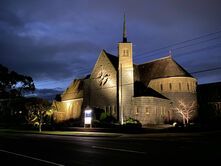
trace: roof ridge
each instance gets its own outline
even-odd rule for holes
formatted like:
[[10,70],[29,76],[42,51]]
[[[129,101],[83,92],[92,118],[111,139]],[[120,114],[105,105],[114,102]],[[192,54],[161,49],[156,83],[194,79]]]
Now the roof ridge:
[[103,49],[102,51],[109,60],[115,69],[116,71],[118,67],[118,57],[107,52]]
[[182,70],[184,70],[182,71],[186,73],[185,74],[189,75],[187,76],[193,77],[189,72],[178,63],[174,60],[173,60],[176,65]]
[[138,64],[139,65],[143,65],[148,63],[152,63],[153,62],[162,60],[170,58],[172,59],[172,56],[170,55],[163,57],[149,61],[144,63]]
[[118,58],[118,57],[110,53],[103,49],[102,52],[103,50],[105,54],[108,55]]

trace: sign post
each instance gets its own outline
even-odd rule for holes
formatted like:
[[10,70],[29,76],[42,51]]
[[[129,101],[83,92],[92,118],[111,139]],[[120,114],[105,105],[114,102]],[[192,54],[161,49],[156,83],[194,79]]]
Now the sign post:
[[88,125],[89,125],[91,129],[92,127],[92,109],[88,107],[87,107],[84,112],[84,128]]

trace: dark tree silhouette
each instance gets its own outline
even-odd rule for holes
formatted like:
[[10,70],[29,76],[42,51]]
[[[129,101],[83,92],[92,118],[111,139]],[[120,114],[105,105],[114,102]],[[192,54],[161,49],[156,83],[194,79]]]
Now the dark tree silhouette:
[[[25,102],[25,98],[23,97],[26,91],[27,92],[32,92],[35,90],[35,86],[33,81],[31,77],[19,74],[15,71],[11,71],[6,67],[0,64],[0,123],[4,124],[5,125],[13,125],[20,115],[21,117],[24,113],[23,103]],[[19,112],[19,116],[17,116],[18,111]]]
[[8,71],[10,70],[6,67],[0,64],[0,98],[6,98],[22,96],[24,92],[33,91],[35,90],[35,86],[33,80],[30,76],[21,75],[14,71]]

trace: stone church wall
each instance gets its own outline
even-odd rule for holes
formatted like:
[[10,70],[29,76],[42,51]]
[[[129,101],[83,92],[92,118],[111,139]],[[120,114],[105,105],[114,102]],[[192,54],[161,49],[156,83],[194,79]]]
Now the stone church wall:
[[131,117],[141,122],[143,126],[150,124],[163,124],[170,121],[172,114],[170,107],[170,102],[169,100],[153,97],[144,96],[140,97],[134,97],[133,100],[133,109],[131,112]]
[[[183,101],[187,106],[192,104],[192,102],[196,102],[195,103],[197,107],[197,97],[196,90],[197,83],[195,78],[189,77],[171,77],[169,78],[163,78],[151,80],[148,86],[152,88],[160,93],[166,97],[171,100],[172,108],[173,110],[175,107],[179,107],[179,101]],[[174,121],[178,121],[182,122],[182,116],[176,111],[174,111],[173,118]],[[195,110],[192,114],[191,120],[194,120],[197,116],[198,115],[196,106],[196,108]]]
[[60,101],[55,101],[53,102],[53,106],[54,106],[56,111],[54,113],[53,118],[56,123],[67,121],[73,119],[79,119],[81,117],[82,111],[81,113],[83,100],[82,98],[80,99],[70,100],[64,101],[58,102]]
[[129,68],[130,69],[124,69],[122,70],[124,74],[118,74],[120,75],[119,78],[119,100],[120,106],[124,112],[124,115],[128,116],[130,113],[131,108],[132,110],[131,104],[132,106],[132,99],[134,95],[133,93],[134,91],[134,83],[132,78],[131,80],[131,76],[133,79],[133,70]]
[[97,62],[89,79],[85,80],[84,83],[84,102],[83,107],[85,107],[89,106],[93,108],[99,108],[104,110],[105,111],[111,112],[112,115],[117,118],[117,74],[116,70],[113,65],[107,57],[104,52],[102,52]]

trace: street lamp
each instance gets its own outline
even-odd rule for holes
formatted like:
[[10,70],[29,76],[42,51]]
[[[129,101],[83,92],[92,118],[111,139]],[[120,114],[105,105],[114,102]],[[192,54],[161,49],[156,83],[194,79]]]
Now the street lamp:
[[90,128],[92,128],[92,110],[89,106],[87,107],[86,108],[84,112],[84,127],[87,127],[85,126],[90,125]]

